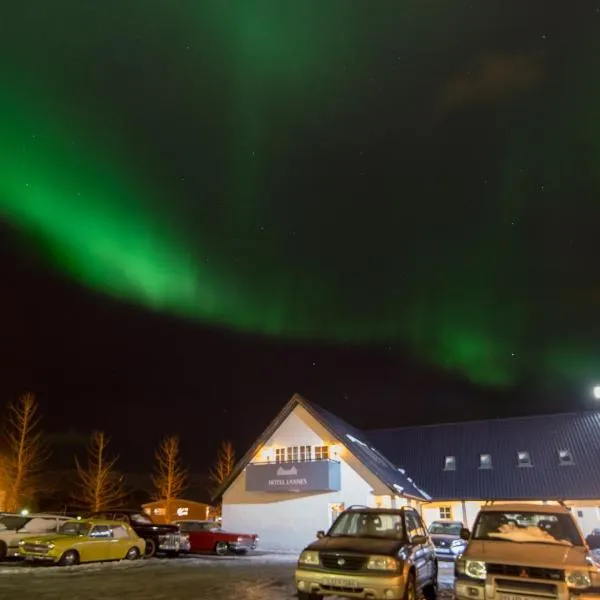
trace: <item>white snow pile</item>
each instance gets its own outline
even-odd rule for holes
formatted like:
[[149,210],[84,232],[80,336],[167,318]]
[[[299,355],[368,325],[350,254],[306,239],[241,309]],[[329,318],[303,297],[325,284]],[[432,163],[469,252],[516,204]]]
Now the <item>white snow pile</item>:
[[345,433],[346,437],[351,441],[364,447],[368,447],[366,443],[348,433]]
[[516,542],[543,543],[551,543],[561,545],[572,546],[572,543],[567,540],[559,540],[555,538],[548,532],[536,526],[529,526],[524,528],[516,526],[512,523],[501,525],[498,532],[494,532],[488,533],[488,537],[507,540]]

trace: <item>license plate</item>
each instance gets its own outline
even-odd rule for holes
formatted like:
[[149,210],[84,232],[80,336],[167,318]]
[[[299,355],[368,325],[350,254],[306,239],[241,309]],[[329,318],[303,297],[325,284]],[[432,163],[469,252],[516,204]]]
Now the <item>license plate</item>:
[[167,551],[174,550],[179,550],[179,548],[177,545],[171,544],[164,544],[159,547],[162,550],[169,550]]
[[527,597],[525,596],[510,594],[500,594],[500,600],[527,600]]
[[354,589],[359,587],[358,580],[347,578],[337,578],[333,579],[328,579],[323,582],[324,585],[340,588],[354,588]]

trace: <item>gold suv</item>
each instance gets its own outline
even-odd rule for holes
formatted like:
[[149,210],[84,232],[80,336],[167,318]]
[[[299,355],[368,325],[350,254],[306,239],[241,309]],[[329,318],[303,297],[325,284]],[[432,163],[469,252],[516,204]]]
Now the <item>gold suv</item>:
[[465,551],[456,563],[455,598],[462,600],[600,600],[600,567],[589,550],[570,510],[563,506],[524,504],[492,504],[483,508],[477,516],[472,533],[465,529],[460,535],[469,541]]
[[299,600],[319,600],[330,595],[339,598],[362,598],[372,600],[415,600],[419,591],[429,600],[433,600],[437,593],[438,566],[434,546],[417,511],[408,507],[397,509],[379,509],[363,507],[351,507],[338,517],[328,532],[318,532],[316,541],[309,545],[300,555],[295,574],[295,579]]

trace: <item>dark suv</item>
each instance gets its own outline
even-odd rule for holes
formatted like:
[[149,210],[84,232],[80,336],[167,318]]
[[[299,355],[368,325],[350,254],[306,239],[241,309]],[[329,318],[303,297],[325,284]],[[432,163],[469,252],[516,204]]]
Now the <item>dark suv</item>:
[[327,533],[318,532],[316,541],[307,546],[300,556],[295,573],[295,577],[299,600],[318,600],[325,596],[333,596],[343,598],[366,598],[372,600],[415,600],[419,591],[429,600],[436,598],[438,565],[434,546],[417,511],[409,507],[394,509],[379,509],[363,507],[351,507],[339,516]]

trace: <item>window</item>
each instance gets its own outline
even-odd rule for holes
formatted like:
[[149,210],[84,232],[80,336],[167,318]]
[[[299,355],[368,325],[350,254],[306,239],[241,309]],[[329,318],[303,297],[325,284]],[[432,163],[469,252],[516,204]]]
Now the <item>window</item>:
[[98,525],[93,527],[90,533],[90,537],[97,538],[110,538],[112,534],[110,528],[107,526],[102,525]]
[[329,447],[327,446],[316,446],[314,449],[315,454],[314,456],[315,460],[328,460],[329,458]]
[[447,471],[455,471],[456,469],[456,460],[455,456],[447,456],[445,457],[444,466],[444,470]]
[[520,467],[531,467],[532,463],[530,455],[528,451],[519,451],[517,454],[517,465]]
[[443,506],[439,508],[440,518],[440,519],[444,519],[451,520],[452,518],[452,510],[451,506]]
[[298,445],[293,447],[288,447],[286,450],[286,458],[287,462],[298,462],[299,456],[299,449]]
[[492,467],[492,459],[491,454],[481,454],[480,457],[480,464],[479,468],[482,469],[491,469]]
[[311,461],[312,457],[311,446],[300,446],[299,449],[299,453],[300,461],[304,462],[305,461]]
[[570,465],[574,464],[573,458],[569,449],[563,449],[559,451],[559,462],[561,466]]
[[111,527],[112,531],[112,534],[113,538],[121,539],[130,537],[127,531],[124,526],[118,525],[116,525]]
[[417,515],[413,511],[407,512],[409,511],[405,512],[405,517],[407,532],[410,539],[414,538],[416,536],[426,536],[425,529]]
[[285,462],[285,449],[283,448],[276,448],[275,451],[275,461],[276,463],[280,463]]

